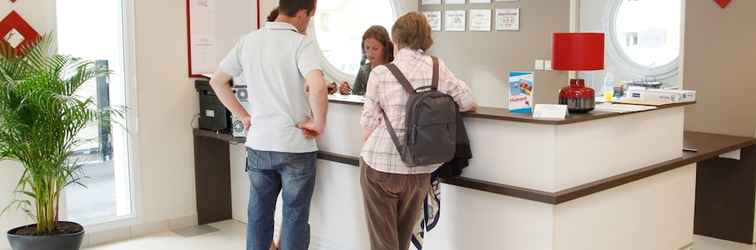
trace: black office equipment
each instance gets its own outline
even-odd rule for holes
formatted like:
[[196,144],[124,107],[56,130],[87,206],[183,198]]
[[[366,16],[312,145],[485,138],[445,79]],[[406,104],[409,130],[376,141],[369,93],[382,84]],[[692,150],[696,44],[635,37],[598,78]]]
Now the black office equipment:
[[199,95],[199,105],[200,111],[199,124],[199,128],[207,130],[228,132],[231,128],[231,112],[226,109],[217,97],[210,85],[208,79],[203,79],[199,80],[195,80],[195,88]]

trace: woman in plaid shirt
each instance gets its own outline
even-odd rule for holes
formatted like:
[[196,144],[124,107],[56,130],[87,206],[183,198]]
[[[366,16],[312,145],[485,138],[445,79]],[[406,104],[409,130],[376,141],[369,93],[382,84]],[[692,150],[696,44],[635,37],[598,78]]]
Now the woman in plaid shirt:
[[[361,183],[372,250],[404,250],[409,248],[410,239],[421,212],[423,201],[430,189],[430,174],[442,164],[409,167],[403,162],[386,128],[382,113],[385,112],[396,131],[401,143],[404,144],[406,106],[409,96],[398,81],[385,66],[378,66],[370,73],[361,120],[364,144],[361,151],[362,164]],[[431,29],[425,17],[417,12],[411,12],[399,18],[392,28],[392,39],[398,51],[393,62],[407,78],[415,89],[431,85],[433,67],[432,58],[424,53],[432,46]],[[439,83],[438,90],[452,96],[462,111],[473,111],[476,106],[469,88],[466,83],[458,79],[449,70],[443,62],[439,60]]]

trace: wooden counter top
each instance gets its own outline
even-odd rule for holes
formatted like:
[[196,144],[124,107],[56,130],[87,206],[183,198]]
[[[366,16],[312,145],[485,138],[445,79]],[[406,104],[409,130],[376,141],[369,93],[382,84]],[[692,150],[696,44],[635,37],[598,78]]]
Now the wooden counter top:
[[651,112],[657,110],[680,107],[694,104],[696,102],[688,102],[686,103],[677,103],[655,106],[657,109],[641,111],[621,113],[609,112],[601,112],[595,111],[585,114],[570,114],[563,120],[549,120],[539,119],[532,117],[532,114],[514,113],[510,112],[508,109],[487,107],[479,107],[477,111],[472,113],[464,113],[464,117],[477,118],[499,120],[532,123],[536,124],[559,125],[571,124],[595,120],[626,115],[645,112]]
[[[697,160],[695,205],[694,218],[694,234],[748,244],[754,244],[754,214],[756,214],[755,200],[756,188],[756,147],[752,146],[754,138],[719,135],[704,133],[688,132],[684,141],[686,148],[694,148],[698,152],[686,152],[685,158]],[[718,155],[740,149],[739,160],[717,156]]]
[[[695,132],[684,132],[685,148],[696,148],[696,152],[685,151],[681,157],[641,168],[628,172],[563,190],[556,192],[547,192],[464,177],[442,179],[442,183],[529,200],[555,205],[590,195],[639,180],[682,167],[704,160],[716,157],[722,154],[739,149],[756,145],[756,138],[742,137]],[[359,167],[359,156],[345,155],[322,151],[318,155],[319,159],[332,161]],[[195,135],[204,136],[226,141],[239,143],[240,141],[229,135],[209,131],[194,129]]]
[[[695,102],[686,102],[684,103],[675,103],[660,105],[654,105],[657,109],[641,111],[621,113],[607,112],[599,112],[595,111],[587,114],[570,114],[563,120],[549,120],[533,118],[531,113],[513,113],[504,108],[484,107],[479,107],[476,112],[471,112],[463,113],[464,117],[497,120],[549,125],[562,125],[571,124],[595,120],[645,112],[651,112],[657,110],[679,107],[695,104]],[[362,102],[354,98],[338,96],[329,96],[329,102],[350,105],[363,105]]]
[[232,135],[228,133],[219,132],[215,131],[194,128],[193,130],[193,134],[197,136],[199,136],[216,139],[224,141],[231,143],[243,143],[246,141],[245,138],[237,138]]
[[719,155],[756,144],[756,138],[748,137],[741,137],[708,133],[685,131],[684,146],[687,149],[695,149],[696,152],[685,151],[683,158],[698,161],[718,156]]
[[681,157],[662,162],[628,172],[552,193],[528,189],[462,177],[454,178],[442,181],[449,184],[531,200],[552,204],[559,204],[626,184],[685,166],[735,150],[756,145],[756,138],[741,137],[695,132],[684,132],[685,148],[696,148],[697,152],[684,151]]

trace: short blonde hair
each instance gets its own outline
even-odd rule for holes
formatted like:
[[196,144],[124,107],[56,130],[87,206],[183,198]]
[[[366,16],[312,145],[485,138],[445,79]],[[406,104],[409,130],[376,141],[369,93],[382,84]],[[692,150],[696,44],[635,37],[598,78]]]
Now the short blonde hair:
[[433,42],[431,35],[431,28],[425,16],[417,12],[409,12],[398,19],[394,24],[392,28],[392,37],[398,49],[407,48],[415,50],[427,50],[432,46]]

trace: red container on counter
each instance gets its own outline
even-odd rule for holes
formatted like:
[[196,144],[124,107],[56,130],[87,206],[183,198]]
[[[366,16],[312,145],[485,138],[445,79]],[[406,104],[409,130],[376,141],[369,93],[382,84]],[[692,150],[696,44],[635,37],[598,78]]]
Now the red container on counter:
[[586,113],[592,111],[595,107],[595,92],[592,88],[586,87],[583,79],[571,79],[569,86],[562,88],[559,94],[559,103],[563,105],[567,105],[568,111],[571,113]]

